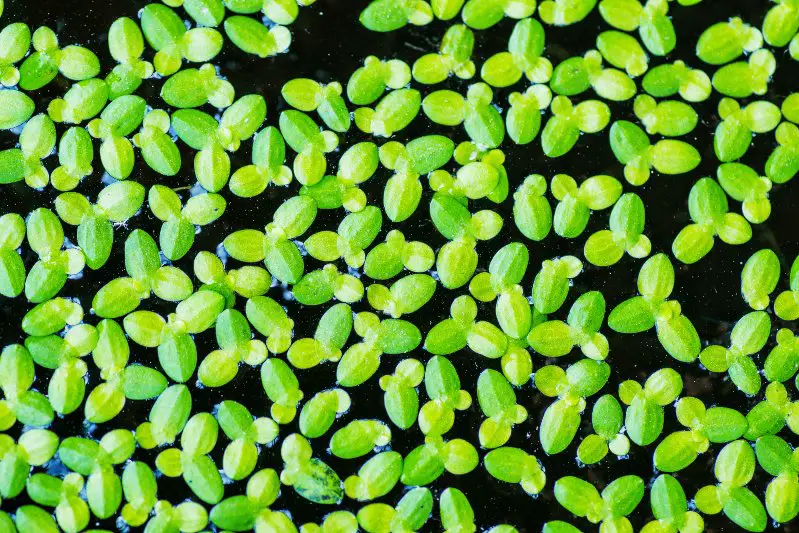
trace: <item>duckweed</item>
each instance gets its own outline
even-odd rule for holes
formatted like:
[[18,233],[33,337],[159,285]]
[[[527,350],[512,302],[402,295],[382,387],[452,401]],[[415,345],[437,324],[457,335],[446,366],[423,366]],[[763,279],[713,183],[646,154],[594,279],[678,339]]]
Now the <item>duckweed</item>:
[[[799,10],[788,0],[764,7],[761,27],[739,16],[702,20],[686,57],[676,43],[695,0],[372,0],[350,14],[358,30],[390,34],[386,41],[411,44],[363,57],[353,72],[330,74],[313,64],[292,79],[274,80],[268,67],[297,40],[306,40],[301,10],[313,0],[165,0],[113,21],[106,36],[111,62],[80,45],[63,45],[52,28],[13,22],[0,29],[0,126],[8,140],[0,154],[0,185],[36,204],[0,214],[0,298],[7,316],[0,371],[0,531],[103,531],[130,526],[151,533],[221,531],[325,533],[426,531],[512,533],[532,526],[519,511],[490,524],[477,502],[476,482],[522,497],[553,496],[574,525],[545,516],[533,525],[548,533],[588,530],[699,533],[721,513],[735,528],[758,532],[799,515],[799,462],[789,437],[799,432],[799,401],[793,400],[799,366],[799,260],[782,276],[789,243],[780,228],[767,226],[799,169],[799,99],[781,90],[782,62],[799,57]],[[708,318],[697,301],[716,295],[716,260],[736,276],[743,312]],[[267,74],[277,101],[239,92],[232,66],[243,52]],[[654,465],[652,473],[602,474],[630,457]],[[581,32],[593,25],[587,50],[559,43],[564,31]],[[610,291],[626,268],[639,271],[634,289]],[[687,479],[699,463],[712,461],[714,478]],[[613,153],[609,164],[594,164],[598,149]],[[692,276],[713,293],[690,293]],[[712,149],[699,141],[713,131]]]

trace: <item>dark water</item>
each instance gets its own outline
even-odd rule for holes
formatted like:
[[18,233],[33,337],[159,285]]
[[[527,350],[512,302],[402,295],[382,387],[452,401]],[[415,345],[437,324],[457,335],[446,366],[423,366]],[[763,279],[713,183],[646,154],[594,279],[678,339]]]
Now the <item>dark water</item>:
[[[292,77],[344,82],[368,54],[411,61],[424,53],[437,51],[439,40],[449,23],[436,22],[424,28],[409,27],[387,35],[368,32],[356,22],[365,1],[323,0],[303,10],[291,28],[293,39],[289,54],[264,60],[245,55],[229,44],[215,62],[241,95],[256,92],[267,98],[267,122],[274,125],[285,104],[279,97],[280,87]],[[557,504],[551,491],[555,480],[566,475],[580,475],[600,488],[621,475],[636,474],[650,482],[656,475],[651,459],[655,445],[633,448],[628,459],[610,457],[589,468],[576,464],[576,445],[590,430],[590,406],[579,437],[564,453],[547,458],[537,443],[538,423],[551,400],[540,395],[529,384],[517,391],[518,402],[531,412],[528,421],[516,427],[508,445],[521,447],[542,460],[548,477],[546,490],[534,499],[517,486],[496,481],[480,466],[467,476],[444,475],[430,487],[436,496],[447,486],[462,489],[474,505],[479,529],[510,522],[521,531],[538,531],[545,520],[564,519],[587,531],[596,529],[586,521],[575,519]],[[727,342],[730,326],[748,310],[739,293],[740,271],[746,258],[765,246],[777,251],[785,273],[776,292],[787,289],[787,271],[799,251],[796,229],[797,185],[790,183],[772,189],[773,214],[766,223],[754,227],[754,236],[748,244],[734,248],[718,241],[712,252],[695,266],[678,265],[674,296],[706,342]],[[712,375],[697,364],[676,363],[661,348],[653,332],[622,336],[603,328],[610,342],[611,380],[602,392],[614,392],[624,379],[643,380],[655,370],[669,365],[683,374],[686,395],[746,412],[759,398],[746,398],[722,375]],[[23,21],[34,27],[47,24],[58,32],[62,45],[76,43],[89,47],[99,55],[106,71],[113,64],[107,50],[107,29],[118,16],[134,16],[146,3],[140,0],[8,0],[3,22]],[[688,176],[654,176],[643,188],[624,187],[641,195],[648,209],[646,231],[656,252],[670,250],[673,238],[688,221],[687,195],[697,178],[716,174],[711,135],[716,126],[718,98],[694,106],[703,120],[687,138],[702,153],[703,164]],[[584,136],[567,156],[554,160],[544,157],[537,141],[525,147],[503,146],[512,192],[530,173],[568,173],[579,180],[597,174],[623,175],[609,148],[606,132]],[[693,46],[704,27],[735,15],[758,27],[771,2],[746,0],[708,0],[691,8],[670,5],[680,45],[666,60],[684,59],[691,66],[700,66]],[[297,192],[296,182],[287,188],[271,188],[255,199],[239,199],[222,190],[230,204],[222,219],[201,231],[190,255],[176,264],[191,273],[191,260],[199,250],[214,251],[228,233],[243,228],[262,229],[279,203]],[[581,257],[586,236],[607,226],[609,211],[594,213],[582,237],[567,241],[552,234],[542,243],[527,242],[513,226],[510,197],[502,206],[476,201],[472,209],[492,208],[502,213],[506,223],[500,237],[477,245],[483,270],[497,248],[516,240],[528,244],[532,261],[523,284],[528,289],[542,260],[567,253]],[[314,441],[314,450],[344,478],[356,471],[365,459],[343,462],[325,451],[332,431],[356,418],[386,418],[376,377],[393,371],[399,357],[386,355],[375,378],[351,391],[353,407],[324,438]],[[635,279],[641,262],[626,257],[610,270],[586,266],[557,317],[562,319],[576,296],[588,290],[601,290],[610,308],[636,293]],[[69,281],[61,295],[81,298],[88,310],[92,295],[111,278],[124,275],[122,245],[129,231],[140,227],[156,235],[160,224],[146,209],[116,231],[113,258],[98,272],[84,271],[82,278]],[[243,366],[236,380],[221,389],[193,389],[194,412],[207,411],[224,398],[243,402],[258,417],[269,413],[258,370]],[[463,437],[475,443],[483,416],[477,405],[474,384],[483,368],[499,368],[499,363],[466,351],[451,356],[463,385],[476,399],[470,409],[456,414],[456,423],[448,438]],[[596,12],[578,26],[561,29],[547,28],[547,56],[555,63],[593,48],[595,36],[607,27]],[[102,427],[85,427],[81,410],[56,421],[53,428],[60,436],[81,435],[99,437],[114,427],[133,428],[146,418],[152,402],[129,402],[122,414]],[[422,239],[436,248],[445,242],[431,225],[426,207],[431,195],[428,188],[414,217],[398,225],[385,220],[378,242],[392,229],[401,229],[409,239]],[[2,189],[0,212],[26,213],[38,206],[53,207],[54,191],[36,192],[19,183]],[[798,65],[782,50],[775,52],[779,66],[766,98],[777,103],[797,88]],[[171,179],[156,175],[140,160],[132,178],[148,187],[159,182],[174,188],[193,186],[192,153],[179,143],[183,152],[183,172]],[[272,508],[290,510],[296,524],[321,521],[331,508],[310,504],[287,488]],[[18,325],[30,304],[0,300],[0,346],[24,340]],[[410,317],[423,331],[449,314],[450,301],[468,289],[449,291],[440,287],[430,304]],[[712,467],[716,446],[677,476],[690,498],[700,486],[713,483]],[[478,33],[474,59],[479,62],[505,48],[514,21],[506,20],[490,30]],[[335,367],[330,364],[297,373],[306,398],[335,385]],[[311,308],[283,301],[295,323],[295,338],[309,337],[326,306]],[[743,161],[760,172],[775,142],[772,134],[757,135]],[[403,141],[425,133],[444,133],[457,141],[466,140],[462,128],[432,127],[421,117],[396,138]],[[182,480],[159,479],[159,498],[176,503],[192,495]],[[417,426],[409,431],[394,430],[391,447],[405,455],[424,439]],[[370,204],[382,205],[382,187],[390,173],[382,168],[364,187]],[[39,112],[69,86],[61,79],[33,95]],[[261,450],[258,467],[281,469],[279,446]],[[161,80],[148,80],[139,91],[153,107],[163,107],[158,94]],[[342,211],[321,212],[310,232],[335,228]],[[647,495],[631,517],[636,531],[652,518]],[[77,189],[94,200],[103,183],[97,171]],[[737,531],[724,516],[704,517],[709,531]],[[131,361],[156,365],[155,351],[133,346]],[[216,347],[212,331],[196,337],[201,357]],[[232,157],[234,169],[249,163],[249,141]],[[174,307],[151,297],[141,307],[166,314]],[[632,102],[612,106],[614,120],[632,117]],[[769,477],[759,470],[750,486],[762,497]],[[354,128],[342,140],[340,151],[366,137]],[[668,407],[665,434],[679,428],[672,407]],[[401,484],[379,502],[395,503],[405,491]],[[495,92],[495,102],[505,107],[508,94],[521,86]],[[219,465],[227,440],[222,433],[213,456]],[[479,318],[494,320],[494,304],[482,305]],[[437,508],[424,531],[441,531]],[[244,481],[226,486],[226,496],[243,493]],[[45,390],[49,374],[37,368],[37,387]],[[9,133],[0,137],[0,149],[12,146],[17,140]],[[445,86],[464,92],[468,82],[449,80]],[[3,509],[12,513],[24,498],[3,502]],[[155,453],[138,450],[134,457],[152,463]],[[268,295],[282,301],[286,289],[277,286]],[[99,381],[98,372],[90,370],[88,391]],[[360,506],[346,499],[342,507],[356,512]],[[294,424],[280,429],[283,437],[298,429]],[[306,257],[306,272],[321,266]],[[772,530],[793,531],[797,526],[769,526]],[[353,305],[355,311],[369,310],[366,301]],[[573,354],[556,362],[564,365],[578,359]],[[26,250],[25,262],[29,268],[36,259]],[[426,354],[420,349],[410,355],[426,361]],[[75,242],[75,228],[65,227],[68,237]],[[53,155],[46,162],[51,171],[58,163]],[[548,362],[535,355],[536,369]],[[757,358],[761,365],[772,343]],[[112,521],[95,526],[117,529]],[[775,319],[775,327],[795,327]],[[740,211],[738,203],[731,202],[731,210]],[[230,260],[227,268],[240,266]]]

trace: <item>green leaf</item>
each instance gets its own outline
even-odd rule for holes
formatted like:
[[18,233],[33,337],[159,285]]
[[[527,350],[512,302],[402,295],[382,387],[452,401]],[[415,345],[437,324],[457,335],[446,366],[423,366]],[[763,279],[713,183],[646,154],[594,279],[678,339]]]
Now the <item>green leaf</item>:
[[676,472],[690,465],[696,459],[699,445],[690,431],[682,431],[673,433],[665,437],[657,447],[654,456],[654,460],[656,468],[664,472]]
[[276,55],[287,50],[291,42],[291,33],[283,26],[277,25],[270,30],[259,21],[250,17],[235,15],[226,18],[224,24],[225,31],[229,39],[244,52],[264,58]]
[[359,20],[368,30],[379,32],[390,32],[401,28],[410,22],[416,25],[423,25],[429,23],[432,19],[432,12],[430,6],[425,2],[411,3],[405,4],[396,0],[373,0],[360,14]]
[[601,493],[602,498],[610,508],[611,513],[615,516],[626,516],[632,513],[640,502],[644,495],[645,487],[643,480],[639,477],[634,475],[628,475],[617,478],[606,486]]
[[730,520],[742,528],[748,531],[761,531],[765,530],[767,523],[767,515],[762,503],[756,495],[748,489],[743,487],[737,487],[730,491],[729,499],[724,506],[724,512]]
[[727,63],[737,58],[746,51],[751,52],[762,46],[762,38],[760,33],[757,29],[743,23],[740,18],[735,17],[728,22],[719,22],[708,27],[700,36],[696,46],[696,54],[702,61],[714,65],[719,65]]
[[602,505],[602,498],[597,490],[589,483],[576,477],[570,476],[559,478],[555,484],[554,493],[558,503],[570,512],[579,517],[584,517],[593,512],[593,508]]
[[24,93],[20,91],[8,89],[0,90],[0,129],[12,129],[26,122],[33,114],[35,107],[33,100]]
[[763,310],[769,305],[770,295],[776,287],[780,273],[780,264],[776,255],[771,249],[763,249],[753,254],[744,265],[741,275],[741,291],[745,301],[755,310]]
[[569,405],[564,400],[557,400],[547,408],[542,419],[539,433],[542,447],[546,453],[550,455],[559,453],[566,449],[574,438],[579,427],[580,421],[580,415],[577,407]]

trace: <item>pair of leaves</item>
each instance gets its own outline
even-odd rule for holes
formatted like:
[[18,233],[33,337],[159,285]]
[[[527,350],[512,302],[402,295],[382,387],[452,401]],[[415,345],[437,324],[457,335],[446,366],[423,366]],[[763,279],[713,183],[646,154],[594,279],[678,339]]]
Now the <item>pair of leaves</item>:
[[22,244],[25,238],[26,228],[24,219],[16,213],[8,213],[0,217],[0,295],[10,298],[18,296],[24,289],[26,274],[25,267],[21,257],[17,250]]
[[191,62],[206,62],[214,58],[221,50],[223,43],[223,37],[216,29],[205,27],[199,27],[187,30],[179,16],[170,8],[162,4],[149,4],[143,9],[141,15],[141,24],[144,37],[156,53],[153,63],[156,70],[160,75],[167,76],[173,74],[179,70],[184,59]]
[[114,224],[124,223],[138,212],[144,201],[145,189],[140,184],[130,181],[119,181],[105,187],[98,195],[96,203],[92,204],[84,195],[72,192],[63,193],[56,198],[55,205],[59,217],[66,223],[77,226],[78,244],[84,252],[87,266],[94,270],[101,268],[109,260],[114,238]]
[[474,33],[466,26],[462,24],[454,24],[448,28],[441,40],[439,53],[432,53],[421,56],[414,63],[412,69],[412,76],[417,82],[428,85],[440,83],[446,80],[452,74],[462,79],[469,79],[474,76],[476,69],[475,65],[471,58],[475,42]]
[[625,193],[618,200],[611,211],[608,230],[601,230],[591,235],[586,241],[584,248],[584,254],[587,261],[596,266],[610,266],[621,260],[625,253],[635,258],[642,258],[648,256],[651,250],[651,243],[648,237],[643,234],[645,223],[645,207],[640,197],[634,193]]
[[113,419],[121,412],[128,400],[149,400],[157,397],[167,388],[167,380],[158,370],[142,365],[129,365],[130,348],[123,329],[118,323],[110,319],[104,319],[96,327],[98,338],[92,354],[93,361],[100,370],[104,381],[93,389],[88,395],[84,409],[85,418],[94,423],[102,423]]
[[240,362],[254,367],[264,362],[268,354],[267,347],[262,341],[252,338],[252,332],[245,316],[235,309],[225,309],[217,318],[215,325],[215,333],[219,349],[208,354],[202,361],[198,370],[198,377],[201,383],[209,387],[217,387],[225,385],[234,379],[238,372]]
[[85,257],[83,251],[78,248],[62,249],[65,243],[63,227],[55,214],[47,208],[38,208],[29,215],[26,224],[27,228],[26,235],[30,248],[38,256],[38,260],[30,269],[25,281],[25,296],[31,303],[42,303],[56,295],[64,285],[68,276],[78,274],[83,270],[85,263]]
[[634,111],[649,135],[659,134],[669,137],[677,137],[686,135],[694,129],[698,122],[698,115],[690,105],[678,100],[665,100],[657,103],[650,95],[641,94],[634,100]]
[[138,308],[142,299],[149,297],[151,292],[163,300],[172,301],[183,301],[193,293],[193,287],[190,278],[179,268],[168,265],[162,266],[158,247],[154,239],[143,230],[134,230],[127,238],[125,244],[125,267],[129,277],[116,278],[105,285],[95,294],[92,304],[95,313],[104,318],[118,318],[124,316]]
[[737,525],[748,531],[764,531],[767,524],[767,515],[762,503],[757,496],[745,486],[753,477],[755,466],[755,454],[750,445],[745,440],[737,440],[726,445],[718,454],[714,467],[714,472],[719,483],[701,488],[696,494],[695,501],[697,508],[705,514],[715,514],[723,511],[725,515]]
[[659,173],[669,175],[686,173],[697,167],[701,161],[700,153],[691,145],[682,141],[671,139],[663,139],[652,145],[646,133],[633,123],[623,120],[614,122],[610,130],[610,143],[611,149],[619,162],[625,165],[624,172],[625,179],[630,183],[637,186],[645,184],[649,179],[653,168]]
[[297,283],[302,277],[304,269],[304,262],[296,244],[290,240],[300,236],[310,227],[316,217],[318,207],[312,198],[305,196],[294,196],[275,209],[272,222],[266,227],[266,233],[255,230],[241,230],[228,235],[224,241],[225,248],[234,259],[249,263],[264,261],[268,271],[280,281],[287,283]]
[[559,503],[570,512],[580,517],[584,517],[593,523],[601,523],[602,528],[616,528],[622,530],[628,530],[632,527],[627,516],[633,512],[644,496],[645,488],[643,480],[637,476],[631,475],[618,478],[607,485],[600,494],[593,485],[579,478],[571,476],[562,477],[555,483],[554,494]]
[[597,133],[606,127],[610,119],[610,108],[604,103],[597,100],[586,100],[574,106],[567,96],[557,96],[552,100],[551,109],[553,115],[547,122],[541,134],[541,143],[544,154],[551,158],[561,157],[570,151],[578,141],[581,133]]
[[357,314],[354,321],[354,327],[357,334],[362,337],[363,341],[349,347],[338,363],[336,375],[338,384],[347,387],[354,387],[369,379],[378,369],[382,353],[397,354],[408,353],[417,347],[421,342],[421,334],[417,327],[411,323],[400,319],[388,319],[381,321],[376,315],[366,312]]
[[25,60],[20,67],[19,87],[26,91],[33,91],[41,88],[48,84],[60,73],[66,78],[75,81],[87,80],[95,77],[100,71],[100,61],[94,53],[83,47],[72,45],[61,48],[54,30],[44,26],[37,29],[33,34],[32,42],[34,50]]
[[599,291],[591,291],[583,294],[575,301],[570,310],[566,322],[558,320],[550,320],[536,325],[527,336],[527,340],[533,349],[546,357],[558,357],[569,354],[575,346],[579,346],[585,356],[598,360],[607,358],[609,348],[608,340],[599,331],[605,317],[605,299]]
[[690,397],[683,397],[676,403],[677,420],[689,430],[675,432],[665,437],[657,447],[654,456],[655,467],[664,472],[676,472],[692,464],[699,454],[707,451],[711,443],[725,443],[741,438],[749,426],[745,417],[736,410],[724,407],[714,407],[706,408],[700,400]]
[[149,62],[141,59],[144,51],[144,38],[136,22],[127,17],[120,17],[111,24],[108,34],[108,44],[110,53],[114,60],[118,63],[104,79],[109,88],[109,99],[113,101],[120,97],[132,94],[141,84],[143,80],[149,78],[154,72],[154,66]]
[[692,188],[689,194],[688,204],[690,217],[693,223],[683,228],[672,243],[672,251],[675,257],[682,262],[688,264],[696,263],[712,250],[716,235],[725,243],[733,245],[739,245],[747,242],[751,239],[752,231],[750,224],[744,217],[736,213],[728,213],[728,204],[726,194],[719,184],[711,178],[706,177],[699,180]]
[[285,464],[280,476],[280,482],[285,485],[292,486],[299,495],[312,502],[320,504],[338,504],[344,496],[344,492],[340,478],[327,464],[318,459],[312,457],[312,451],[309,443],[305,438],[295,433],[288,436],[283,442],[281,449],[281,455]]
[[422,103],[422,108],[426,116],[435,123],[447,126],[455,126],[463,124],[466,132],[472,142],[482,147],[490,149],[499,147],[505,137],[505,130],[501,115],[492,105],[493,92],[487,84],[481,82],[470,85],[465,99],[460,93],[449,90],[441,90],[428,94]]
[[710,96],[712,89],[711,81],[707,74],[700,69],[693,69],[680,60],[671,63],[665,63],[654,67],[647,72],[642,81],[642,86],[647,93],[656,98],[665,98],[678,95],[688,102],[700,102],[705,100]]
[[717,176],[719,183],[727,194],[734,200],[742,202],[742,213],[747,220],[754,224],[764,223],[769,217],[771,212],[771,206],[769,198],[769,192],[773,186],[770,179],[762,176],[746,165],[739,163],[724,163],[717,168]]
[[622,185],[613,177],[606,175],[600,175],[589,177],[578,186],[576,181],[572,177],[565,174],[556,174],[549,185],[553,195],[558,201],[554,214],[554,230],[559,236],[567,238],[576,238],[583,232],[588,223],[591,212],[606,209],[614,204],[622,194]]
[[765,345],[771,333],[771,321],[769,315],[763,311],[752,311],[737,321],[731,332],[729,348],[713,345],[706,347],[700,354],[700,362],[712,372],[728,372],[731,379],[738,389],[750,396],[758,393],[761,386],[761,379],[757,366],[751,356],[760,351]]
[[539,391],[546,396],[559,398],[547,407],[540,425],[539,436],[544,451],[550,455],[559,453],[566,449],[574,438],[581,422],[581,414],[586,406],[586,398],[598,392],[606,383],[610,375],[610,368],[606,363],[589,359],[583,359],[567,367],[566,371],[559,367],[551,365],[546,366],[535,373],[535,384]]
[[348,339],[353,327],[352,311],[349,305],[345,303],[338,303],[327,309],[320,319],[312,338],[304,338],[296,340],[288,350],[287,357],[292,365],[299,369],[311,368],[325,361],[338,361],[341,357],[341,351]]
[[621,432],[624,422],[622,407],[617,399],[611,394],[605,394],[596,401],[592,410],[592,426],[594,433],[585,437],[578,447],[577,454],[579,460],[586,464],[594,464],[599,462],[610,452],[618,456],[623,456],[629,454],[630,440]]
[[747,151],[752,141],[753,134],[767,133],[778,126],[782,117],[779,106],[767,101],[758,101],[752,102],[742,108],[736,101],[730,98],[723,98],[719,104],[719,115],[722,120],[717,126],[714,136],[714,150],[719,161],[728,162],[740,159]]
[[516,23],[509,39],[507,52],[501,52],[490,57],[486,60],[481,69],[481,77],[490,85],[494,87],[507,87],[515,84],[524,76],[533,83],[546,83],[550,78],[552,71],[552,66],[548,59],[542,57],[545,44],[545,34],[543,26],[536,19],[528,18]]
[[670,368],[664,368],[655,372],[647,379],[642,387],[638,382],[631,380],[623,382],[619,387],[619,399],[628,406],[625,416],[625,426],[627,433],[632,441],[640,446],[647,446],[656,440],[662,432],[664,421],[664,415],[663,408],[676,400],[683,388],[683,382],[681,376],[674,370]]
[[422,103],[421,95],[417,89],[402,88],[390,91],[381,99],[374,108],[364,107],[356,109],[353,116],[357,127],[362,131],[376,136],[389,137],[407,127],[419,113]]
[[668,257],[663,254],[656,254],[648,259],[641,267],[638,277],[638,288],[640,295],[629,299],[617,305],[611,312],[608,318],[608,326],[615,331],[622,333],[639,333],[655,327],[660,343],[671,356],[680,361],[690,362],[696,359],[701,348],[699,336],[690,320],[682,314],[679,303],[675,300],[667,300],[674,288],[674,269]]
[[19,148],[6,149],[0,152],[0,183],[7,184],[24,180],[28,186],[37,189],[43,189],[50,180],[49,173],[41,161],[51,154],[56,144],[56,132],[54,122],[46,114],[38,114],[26,122],[19,137]]
[[[146,103],[144,99],[135,95],[125,95],[116,99],[105,108],[98,119],[92,120],[87,128],[92,137],[101,139],[100,156],[105,171],[112,177],[118,180],[123,180],[130,176],[134,167],[135,158],[132,144],[126,137],[133,133],[143,122],[146,108]],[[81,145],[76,143],[77,148]]]
[[649,0],[643,5],[637,0],[602,0],[599,4],[599,12],[605,21],[615,28],[628,32],[637,30],[644,45],[651,54],[658,56],[668,55],[676,45],[676,34],[672,23],[668,15],[668,2],[661,0]]
[[410,23],[419,26],[428,24],[433,18],[432,8],[425,0],[415,0],[411,2],[404,2],[397,0],[373,0],[360,14],[359,20],[367,29],[377,32],[390,32],[401,28]]

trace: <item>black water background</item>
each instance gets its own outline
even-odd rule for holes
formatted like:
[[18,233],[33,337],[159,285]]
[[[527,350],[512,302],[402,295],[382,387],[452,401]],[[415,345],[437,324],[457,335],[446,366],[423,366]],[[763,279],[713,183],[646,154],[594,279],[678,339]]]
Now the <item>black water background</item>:
[[[244,54],[228,43],[215,62],[241,95],[256,92],[267,98],[267,123],[276,124],[279,112],[287,107],[278,94],[283,83],[297,76],[344,83],[368,54],[408,61],[436,49],[449,23],[435,22],[424,28],[408,27],[388,35],[368,32],[356,22],[364,1],[321,0],[303,10],[291,29],[294,38],[289,53],[265,61]],[[509,445],[519,446],[541,459],[548,475],[547,487],[538,498],[531,498],[517,486],[496,481],[480,466],[467,476],[444,475],[431,486],[436,496],[449,485],[463,490],[474,506],[480,531],[500,523],[511,523],[521,531],[538,531],[545,521],[564,518],[587,532],[597,528],[572,516],[555,502],[551,486],[562,475],[578,475],[601,487],[621,475],[638,474],[650,483],[656,474],[651,459],[655,444],[644,449],[633,446],[628,459],[607,458],[593,467],[580,467],[574,457],[579,439],[590,431],[590,416],[584,416],[583,428],[566,452],[547,458],[537,443],[538,424],[550,399],[540,396],[529,383],[517,391],[518,401],[530,411],[530,420],[515,428]],[[742,263],[755,251],[768,246],[777,252],[785,271],[776,292],[787,289],[787,272],[799,249],[796,227],[798,186],[791,183],[772,189],[773,216],[765,223],[754,227],[754,238],[744,246],[732,247],[718,242],[711,253],[695,266],[678,265],[675,295],[705,342],[727,342],[730,326],[748,310],[739,293]],[[89,47],[100,56],[105,73],[113,64],[107,50],[107,29],[118,16],[134,16],[147,3],[140,0],[8,0],[2,22],[23,21],[34,27],[45,24],[56,30],[62,45],[74,43]],[[653,332],[622,336],[603,328],[610,341],[611,380],[601,393],[614,392],[624,379],[643,380],[655,370],[669,365],[683,374],[686,395],[697,396],[708,405],[719,404],[745,411],[759,399],[746,398],[724,376],[711,374],[696,364],[674,362],[661,348]],[[653,251],[669,251],[674,235],[688,222],[687,193],[699,177],[716,174],[711,135],[718,121],[718,95],[695,107],[702,121],[686,139],[700,150],[704,162],[687,176],[654,176],[643,188],[624,187],[641,195],[647,207],[646,234],[652,239]],[[504,145],[512,192],[530,173],[567,173],[579,180],[602,172],[621,178],[622,170],[610,151],[605,133],[584,136],[567,156],[554,160],[544,157],[537,141],[525,147]],[[710,24],[736,15],[759,27],[770,2],[746,0],[707,0],[693,7],[670,6],[680,45],[666,60],[684,59],[691,66],[701,66],[693,51],[697,36]],[[280,202],[296,193],[296,182],[287,188],[271,188],[255,199],[238,199],[224,189],[229,208],[221,220],[201,230],[190,256],[176,263],[191,273],[191,258],[200,250],[214,251],[227,234],[242,228],[263,228]],[[498,247],[513,241],[524,241],[531,250],[531,264],[523,285],[528,289],[542,259],[568,254],[580,257],[587,236],[607,226],[609,211],[593,213],[588,229],[578,239],[566,240],[552,234],[542,243],[527,242],[512,224],[511,197],[500,207],[486,201],[473,203],[473,209],[495,208],[506,218],[501,237],[478,245],[483,270]],[[354,418],[386,418],[376,377],[392,372],[400,358],[386,355],[375,378],[351,391],[354,406],[325,436],[313,442],[315,453],[333,466],[343,479],[356,471],[365,459],[346,461],[334,458],[326,450],[332,432]],[[586,266],[557,317],[563,318],[575,296],[589,290],[602,290],[610,308],[636,293],[635,278],[641,262],[627,257],[609,270]],[[91,297],[107,280],[124,275],[122,245],[128,232],[140,227],[156,235],[160,224],[146,209],[116,231],[113,258],[97,273],[87,269],[79,279],[69,280],[61,295],[80,298],[88,311]],[[234,382],[220,389],[193,389],[194,412],[209,411],[222,399],[236,399],[260,417],[270,412],[257,369],[243,367]],[[576,27],[548,28],[546,55],[555,63],[593,48],[595,35],[609,28],[595,12]],[[53,428],[60,436],[83,435],[98,438],[115,427],[133,428],[145,419],[152,402],[129,402],[122,414],[103,427],[85,426],[81,410],[55,421]],[[431,195],[426,185],[422,203],[412,218],[398,225],[385,221],[377,243],[392,229],[401,229],[407,238],[423,240],[437,249],[444,241],[431,225],[426,207]],[[20,183],[2,188],[0,212],[26,213],[39,206],[53,207],[54,191],[37,192]],[[784,50],[775,50],[779,66],[766,98],[777,103],[799,86],[799,69]],[[183,170],[174,178],[159,177],[139,159],[132,178],[148,187],[159,182],[175,188],[193,186],[192,153],[179,143],[183,152]],[[295,323],[295,338],[310,336],[325,307],[312,309],[284,299],[285,289],[277,285],[268,294],[284,304]],[[25,340],[18,325],[29,304],[0,298],[0,346]],[[308,503],[286,487],[272,508],[290,510],[296,524],[320,520],[333,509]],[[424,331],[448,315],[451,299],[468,291],[439,289],[425,309],[408,317]],[[465,388],[475,397],[476,378],[485,367],[499,369],[499,364],[466,350],[451,357]],[[712,463],[719,446],[715,447],[677,475],[690,498],[700,486],[713,483]],[[488,31],[478,32],[474,58],[480,61],[505,48],[514,21],[506,20]],[[333,364],[296,372],[307,400],[316,392],[336,385]],[[448,438],[462,437],[477,443],[477,429],[483,418],[476,401],[469,410],[456,414],[456,423]],[[462,128],[437,127],[421,116],[396,138],[403,141],[427,133],[444,133],[457,141],[466,140]],[[760,172],[775,143],[773,133],[757,136],[743,161]],[[177,503],[192,495],[181,479],[159,478],[159,497]],[[394,428],[391,447],[405,455],[423,440],[417,427],[404,432]],[[33,95],[39,112],[69,87],[62,78]],[[382,205],[382,187],[390,173],[382,168],[364,187],[371,204]],[[154,107],[165,107],[158,96],[161,80],[148,80],[138,92]],[[258,468],[282,468],[278,446],[261,450]],[[341,211],[321,212],[310,232],[336,228]],[[103,185],[98,170],[76,189],[94,199]],[[630,518],[637,531],[652,517],[647,496]],[[157,365],[155,351],[133,346],[131,361]],[[737,531],[723,515],[705,518],[709,531]],[[212,331],[196,336],[200,357],[216,347]],[[612,106],[613,119],[634,119],[630,102]],[[232,157],[234,169],[250,163],[250,142]],[[141,307],[166,314],[174,308],[151,297]],[[762,497],[769,477],[759,469],[751,486]],[[420,88],[424,94],[444,86],[464,92],[469,82],[451,80],[433,88]],[[495,103],[504,108],[511,90],[524,90],[522,82],[510,89],[495,91]],[[338,152],[366,137],[352,127]],[[672,407],[668,407],[665,433],[679,429]],[[441,531],[437,506],[424,531]],[[380,501],[395,504],[405,490],[400,485]],[[226,485],[226,496],[244,492],[244,481]],[[220,466],[226,439],[222,433],[213,456]],[[49,374],[38,367],[36,387],[45,390]],[[0,137],[0,148],[13,147],[17,138],[7,133]],[[480,318],[493,320],[493,304],[481,305]],[[25,498],[3,501],[3,511],[12,512]],[[133,458],[154,461],[155,453],[138,450]],[[25,245],[22,252],[28,269],[36,260]],[[96,369],[90,369],[88,391],[100,380]],[[347,498],[341,507],[356,512],[360,505]],[[579,358],[574,354],[553,362],[564,365]],[[306,257],[306,272],[321,265]],[[425,361],[428,355],[420,349],[410,355]],[[533,356],[536,369],[548,363],[539,356]],[[50,155],[45,164],[52,170],[58,158]],[[75,228],[66,227],[67,236],[75,243]],[[758,359],[760,364],[773,343],[773,337]],[[769,526],[775,530],[792,531],[796,526]],[[775,319],[773,328],[795,326]],[[354,305],[355,311],[368,310],[367,302]],[[95,527],[118,528],[107,520]],[[281,438],[298,428],[281,428]],[[740,212],[740,205],[731,201],[731,209]],[[789,433],[783,435],[795,444],[797,439]],[[96,323],[96,317],[87,314],[87,322]],[[593,97],[589,91],[575,100]]]

